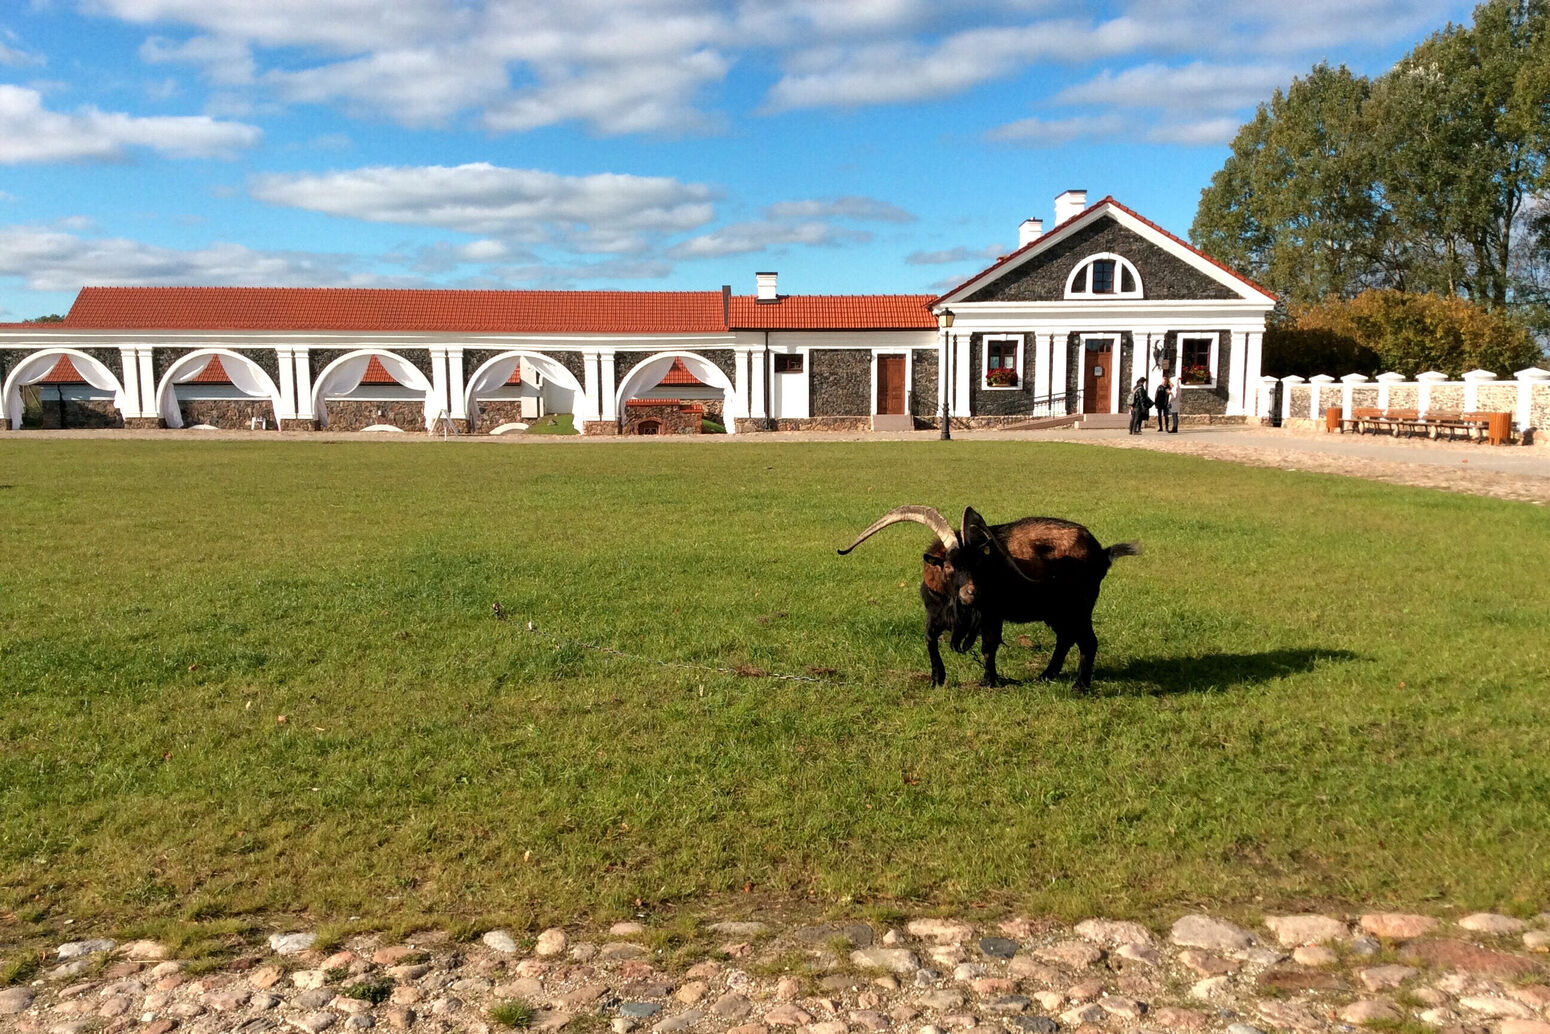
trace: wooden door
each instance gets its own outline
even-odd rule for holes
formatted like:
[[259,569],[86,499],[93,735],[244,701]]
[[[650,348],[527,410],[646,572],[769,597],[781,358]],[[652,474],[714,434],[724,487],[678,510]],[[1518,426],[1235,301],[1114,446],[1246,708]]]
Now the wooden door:
[[1085,340],[1083,352],[1084,369],[1082,413],[1111,413],[1110,397],[1113,374],[1114,350],[1114,340],[1107,338],[1094,338]]
[[884,355],[877,357],[877,378],[876,393],[878,414],[887,415],[901,415],[906,413],[905,371],[905,356]]

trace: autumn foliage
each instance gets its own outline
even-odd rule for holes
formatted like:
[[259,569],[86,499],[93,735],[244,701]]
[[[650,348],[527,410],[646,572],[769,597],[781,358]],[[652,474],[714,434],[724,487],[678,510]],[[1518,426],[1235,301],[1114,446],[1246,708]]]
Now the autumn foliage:
[[1469,370],[1484,369],[1505,377],[1543,361],[1539,348],[1528,331],[1502,313],[1486,310],[1462,298],[1371,289],[1349,300],[1334,299],[1293,309],[1286,324],[1266,331],[1263,369],[1271,376],[1362,373],[1371,376],[1384,372],[1396,372],[1410,378],[1427,371],[1438,371],[1456,379]]

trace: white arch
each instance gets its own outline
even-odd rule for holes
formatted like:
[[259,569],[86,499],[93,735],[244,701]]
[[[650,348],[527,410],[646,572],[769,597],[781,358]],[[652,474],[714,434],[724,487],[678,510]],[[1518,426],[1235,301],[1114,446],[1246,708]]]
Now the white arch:
[[623,379],[616,394],[615,413],[623,413],[626,401],[638,391],[648,389],[658,384],[671,366],[674,359],[682,359],[686,368],[702,381],[723,391],[725,428],[728,434],[736,433],[736,419],[747,417],[733,382],[718,366],[696,353],[685,351],[665,351],[654,354],[633,367]]
[[[554,358],[532,350],[515,349],[500,353],[480,365],[469,378],[465,393],[464,411],[472,418],[477,414],[476,396],[504,384],[519,361],[525,359],[548,380],[567,390],[574,392],[578,402],[585,402],[585,391],[582,385],[566,367]],[[578,420],[582,414],[573,414]]]
[[[1139,272],[1131,261],[1117,253],[1101,252],[1087,255],[1076,263],[1069,274],[1065,286],[1065,298],[1140,298],[1144,296],[1144,286]],[[1073,286],[1078,274],[1086,269],[1094,262],[1100,260],[1109,260],[1115,263],[1113,291],[1096,295],[1091,290],[1091,278],[1087,279],[1087,289],[1081,292],[1074,291]],[[1129,291],[1122,290],[1123,274],[1127,269],[1134,281],[1134,289]]]
[[[276,421],[288,416],[288,408],[276,384],[262,368],[249,358],[233,351],[221,348],[208,348],[189,353],[172,364],[162,378],[155,395],[157,412],[167,428],[182,428],[183,422],[174,386],[198,376],[212,357],[219,356],[233,385],[251,397],[260,398],[267,397],[273,405]],[[239,365],[236,377],[227,365],[227,360],[233,360]]]
[[126,396],[121,382],[104,364],[82,351],[72,348],[56,347],[43,349],[26,357],[8,375],[0,392],[0,416],[9,421],[12,430],[21,428],[23,413],[20,391],[23,386],[36,383],[46,377],[61,357],[68,356],[78,372],[89,384],[101,390],[114,392],[114,404],[122,416],[126,411]]
[[[331,392],[342,395],[347,394],[358,387],[371,357],[376,356],[387,371],[404,386],[424,393],[425,422],[428,431],[443,409],[435,398],[432,384],[418,368],[396,353],[380,349],[357,349],[330,362],[320,373],[312,389],[312,409],[319,427],[327,426],[325,396]],[[335,391],[336,384],[344,389]]]

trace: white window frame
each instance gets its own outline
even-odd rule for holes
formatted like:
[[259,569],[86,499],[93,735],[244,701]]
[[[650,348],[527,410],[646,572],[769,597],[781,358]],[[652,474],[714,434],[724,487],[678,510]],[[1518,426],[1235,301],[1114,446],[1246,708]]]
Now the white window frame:
[[[1220,334],[1215,331],[1175,331],[1175,337],[1177,352],[1177,368],[1171,375],[1179,389],[1203,389],[1214,390],[1217,386],[1219,378],[1219,370]],[[1182,380],[1182,372],[1184,364],[1184,342],[1186,338],[1193,339],[1209,338],[1211,342],[1209,364],[1210,380],[1202,384],[1184,384]]]
[[[996,334],[981,336],[981,377],[980,390],[989,391],[1019,391],[1023,389],[1026,367],[1024,356],[1025,336],[1020,334]],[[989,368],[988,363],[989,344],[994,341],[998,343],[1007,342],[1015,342],[1015,365],[1018,381],[1017,385],[991,385],[988,381]]]
[[[1065,283],[1065,299],[1101,299],[1124,298],[1135,299],[1143,297],[1143,285],[1139,272],[1129,260],[1115,253],[1103,252],[1088,255],[1074,265]],[[1078,273],[1085,271],[1094,261],[1106,260],[1115,262],[1115,291],[1096,293],[1091,290],[1091,276],[1084,277],[1086,289],[1079,291],[1073,289]],[[1120,290],[1126,269],[1131,274],[1135,288],[1130,291]]]

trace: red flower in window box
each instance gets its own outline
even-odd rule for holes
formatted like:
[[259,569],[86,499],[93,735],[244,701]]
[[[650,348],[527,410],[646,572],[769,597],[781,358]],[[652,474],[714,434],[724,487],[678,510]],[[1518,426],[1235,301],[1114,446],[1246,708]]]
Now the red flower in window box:
[[986,382],[988,386],[997,387],[1015,387],[1018,383],[1017,371],[1012,368],[997,368],[989,371],[986,376]]
[[1193,385],[1210,384],[1211,376],[1209,368],[1203,365],[1184,366],[1181,372],[1180,379],[1183,384]]

